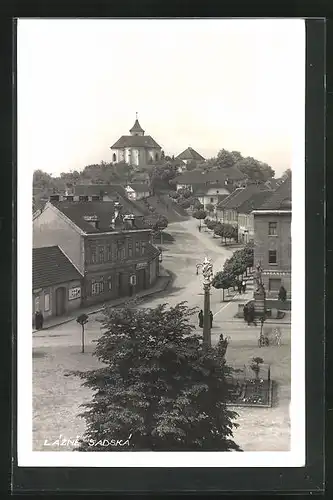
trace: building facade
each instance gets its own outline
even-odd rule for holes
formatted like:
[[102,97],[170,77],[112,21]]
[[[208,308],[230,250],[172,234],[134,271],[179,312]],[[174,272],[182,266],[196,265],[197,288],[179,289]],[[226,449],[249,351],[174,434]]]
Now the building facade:
[[83,276],[83,285],[81,301],[83,306],[131,295],[136,292],[152,286],[157,280],[159,273],[159,250],[151,244],[151,230],[145,227],[142,220],[134,215],[123,213],[121,208],[117,202],[100,201],[76,202],[64,199],[59,201],[48,202],[42,213],[33,220],[33,246],[37,248],[53,245],[58,245],[63,250]]
[[39,310],[46,319],[52,316],[61,316],[80,308],[82,297],[82,291],[83,277],[57,245],[47,247],[33,249],[33,278],[32,301],[32,307],[33,315]]
[[282,286],[286,289],[288,298],[291,298],[291,268],[292,248],[291,233],[292,213],[291,190],[291,179],[287,179],[276,190],[263,204],[259,209],[253,211],[254,219],[254,239],[255,243],[254,260],[255,265],[260,264],[262,271],[262,278],[267,297],[277,298],[280,287]]
[[134,125],[130,130],[130,135],[122,136],[111,146],[112,154],[112,162],[117,163],[124,162],[130,165],[137,166],[142,166],[159,161],[161,159],[162,151],[161,146],[150,136],[145,134],[145,132],[142,128],[137,118]]

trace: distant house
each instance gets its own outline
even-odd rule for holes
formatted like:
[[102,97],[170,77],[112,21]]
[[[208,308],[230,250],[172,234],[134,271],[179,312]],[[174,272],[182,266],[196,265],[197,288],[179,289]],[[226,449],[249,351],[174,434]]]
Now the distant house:
[[62,197],[54,195],[46,205],[41,214],[33,220],[33,247],[38,248],[57,244],[83,276],[82,305],[86,306],[91,304],[104,302],[121,297],[130,296],[134,291],[139,291],[154,285],[159,273],[159,249],[151,244],[151,229],[146,226],[140,211],[136,211],[134,202],[124,199],[124,206],[117,201],[83,200],[75,201],[72,196]]
[[137,166],[141,166],[161,160],[162,151],[161,147],[151,136],[147,136],[139,123],[138,119],[137,117],[134,124],[130,131],[130,135],[121,136],[111,147],[112,153],[112,162],[117,163],[124,162],[130,165]]
[[288,297],[291,297],[291,249],[292,245],[291,238],[292,198],[291,185],[291,178],[287,177],[283,183],[267,199],[260,207],[253,211],[254,219],[255,248],[254,253],[254,262],[256,266],[258,262],[262,269],[262,280],[268,297],[277,297],[279,289],[283,285],[287,291]]
[[133,183],[126,186],[125,189],[128,199],[133,200],[139,200],[143,198],[149,197],[151,195],[151,191],[148,184],[146,183]]
[[253,196],[253,195],[262,191],[262,187],[252,184],[245,187],[237,188],[227,197],[220,202],[217,206],[216,212],[218,220],[224,223],[228,223],[235,226],[238,226],[238,216],[240,207]]
[[225,185],[217,182],[216,183],[195,185],[192,190],[193,194],[200,202],[206,210],[207,205],[213,205],[215,207],[224,199],[230,194],[230,192]]
[[79,308],[81,304],[82,290],[82,284],[83,276],[59,247],[56,245],[33,249],[33,286],[32,290],[33,306],[33,314],[37,311],[41,311],[45,319],[51,316],[59,316]]
[[236,187],[244,184],[246,177],[237,167],[231,167],[223,169],[206,171],[198,169],[186,172],[176,177],[174,181],[176,185],[176,189],[187,189],[194,192],[198,186],[202,186],[204,184],[209,187],[219,184],[223,186],[229,193]]
[[254,194],[240,205],[237,210],[238,214],[238,241],[245,244],[251,241],[254,241],[254,219],[253,210],[258,209],[264,202],[272,193],[270,190],[262,190]]
[[194,161],[195,162],[204,162],[205,158],[192,148],[190,146],[176,157],[176,159],[181,160],[186,166],[186,164]]

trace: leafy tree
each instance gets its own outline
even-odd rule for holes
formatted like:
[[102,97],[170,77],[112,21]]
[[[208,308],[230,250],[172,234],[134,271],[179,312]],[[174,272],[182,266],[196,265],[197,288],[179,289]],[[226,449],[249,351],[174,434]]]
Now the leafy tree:
[[264,361],[262,358],[258,357],[254,357],[251,362],[251,363],[250,367],[255,374],[256,380],[260,379],[259,378],[259,374],[261,369],[260,366]]
[[207,212],[204,210],[200,209],[193,212],[192,216],[200,221],[200,227],[201,229],[202,220],[206,218],[207,216]]
[[215,222],[217,221],[210,220],[208,219],[205,223],[208,229],[210,230],[214,230],[217,225],[221,223]]
[[182,199],[180,201],[179,199],[179,204],[182,208],[186,209],[190,208],[191,205],[189,201],[190,200]]
[[237,151],[232,151],[231,154],[234,160],[234,163],[236,163],[241,160],[243,159],[243,157],[241,153]]
[[220,150],[217,156],[216,162],[219,168],[228,168],[232,167],[235,163],[234,157],[233,157],[232,153],[224,149]]
[[102,334],[98,340],[94,354],[104,365],[99,369],[83,372],[72,372],[84,381],[84,385],[95,391],[91,402],[84,404],[85,410],[81,415],[86,421],[86,431],[79,443],[78,451],[110,451],[110,447],[103,446],[103,440],[108,440],[112,437],[128,441],[128,446],[112,448],[112,451],[146,450],[157,451],[192,451],[196,450],[241,451],[239,447],[233,440],[233,429],[238,426],[234,421],[238,415],[225,406],[231,389],[225,378],[232,372],[217,348],[203,346],[200,337],[193,333],[194,327],[189,321],[195,311],[181,303],[168,309],[165,304],[152,309],[139,309],[134,307],[106,309],[102,323]]
[[81,325],[81,352],[84,353],[85,346],[84,343],[85,325],[88,323],[89,319],[87,315],[85,314],[81,314],[76,318],[77,323]]
[[223,270],[215,274],[214,278],[213,276],[212,286],[216,288],[217,289],[222,289],[223,293],[223,297],[222,302],[225,298],[224,294],[225,290],[235,286],[236,285],[236,281],[234,276]]
[[215,206],[212,204],[210,203],[206,205],[206,211],[211,214],[213,211],[214,213]]
[[184,199],[189,199],[192,195],[191,191],[187,189],[184,190],[183,191],[182,189],[181,194]]
[[275,173],[273,169],[268,165],[255,159],[251,157],[246,157],[236,163],[237,168],[246,175],[252,180],[258,181],[260,182],[264,182],[273,177],[274,177]]
[[292,172],[290,168],[289,168],[285,170],[283,174],[283,176],[291,177],[292,176]]
[[197,210],[205,208],[204,207],[204,205],[196,198],[194,198],[193,204],[193,208]]
[[177,191],[170,191],[169,193],[169,197],[171,197],[171,198],[176,200],[177,199],[180,197],[180,193]]

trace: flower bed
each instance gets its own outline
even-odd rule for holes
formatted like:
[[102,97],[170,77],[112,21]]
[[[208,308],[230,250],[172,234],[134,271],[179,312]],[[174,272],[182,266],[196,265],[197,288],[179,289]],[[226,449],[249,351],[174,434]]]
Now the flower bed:
[[234,384],[230,392],[229,400],[227,404],[231,406],[268,407],[272,407],[272,385],[270,380],[258,379],[248,379],[241,383],[238,381]]

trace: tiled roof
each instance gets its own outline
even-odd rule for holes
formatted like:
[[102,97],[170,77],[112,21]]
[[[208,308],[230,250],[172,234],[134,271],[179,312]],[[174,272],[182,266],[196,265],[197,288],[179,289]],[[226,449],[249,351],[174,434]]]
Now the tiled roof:
[[33,289],[43,288],[61,283],[66,283],[73,280],[78,280],[82,278],[81,274],[77,270],[68,259],[58,246],[49,246],[51,247],[33,248]]
[[[97,201],[85,202],[63,201],[52,201],[51,203],[83,231],[89,234],[112,231],[111,224],[114,214],[114,202],[110,201]],[[126,215],[132,214],[136,216],[133,229],[145,229],[142,212],[138,210],[135,204],[126,200],[120,201],[122,207],[121,214]],[[123,230],[128,230],[132,229],[129,223],[122,222],[119,216],[119,226],[116,226],[116,230],[125,229]],[[98,228],[96,228],[84,218],[90,216],[96,216],[99,222]]]
[[262,189],[255,184],[251,184],[244,188],[239,188],[234,191],[218,205],[218,209],[229,209],[238,210],[241,205],[248,200],[254,195],[262,191]]
[[159,249],[150,243],[148,243],[147,246],[147,257],[150,261],[151,260],[159,255],[160,252]]
[[255,210],[259,208],[265,201],[268,197],[272,195],[272,191],[270,190],[263,190],[254,194],[248,199],[241,204],[237,209],[239,213],[247,214],[252,212],[252,210]]
[[130,132],[139,132],[144,133],[144,131],[139,123],[138,119],[137,118],[133,126],[130,130]]
[[206,182],[215,183],[225,183],[228,179],[233,180],[241,180],[247,178],[236,166],[227,168],[205,172],[201,170],[194,170],[186,172],[175,178],[177,184],[201,184]]
[[128,185],[135,191],[138,192],[148,192],[149,190],[149,185],[146,183],[132,183]]
[[201,161],[205,160],[203,156],[202,156],[192,148],[190,147],[188,147],[188,148],[177,156],[178,159],[185,160],[192,160]]
[[288,177],[271,195],[257,210],[291,210],[292,206],[292,197],[291,178]]
[[157,142],[150,136],[140,136],[136,135],[132,136],[123,136],[111,146],[111,149],[121,149],[127,147],[135,147],[154,148],[161,149]]
[[207,183],[204,183],[200,184],[195,184],[193,187],[193,194],[196,195],[206,195],[209,189],[216,188],[217,190],[220,189],[227,189],[229,192],[228,186],[227,186],[223,183],[211,183],[205,184]]
[[[117,189],[119,185],[103,184],[91,184],[87,185],[81,184],[83,185],[77,185],[73,186],[74,195],[83,195],[90,196],[119,194]],[[122,192],[125,194],[125,191]]]

